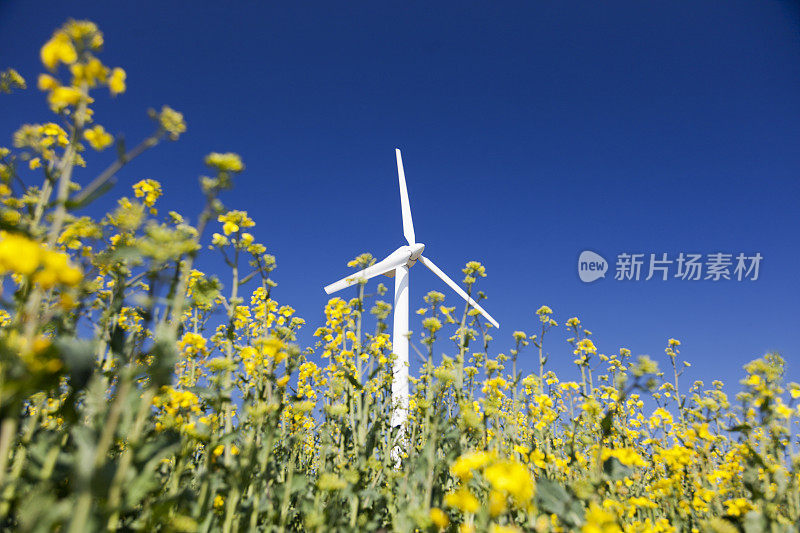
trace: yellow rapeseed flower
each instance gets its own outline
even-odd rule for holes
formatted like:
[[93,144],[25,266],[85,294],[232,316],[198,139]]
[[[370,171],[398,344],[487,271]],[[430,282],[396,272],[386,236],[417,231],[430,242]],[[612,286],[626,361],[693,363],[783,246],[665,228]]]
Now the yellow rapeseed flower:
[[602,451],[601,458],[604,462],[607,458],[613,457],[620,461],[623,465],[643,467],[647,466],[647,464],[641,456],[632,448],[618,448],[614,449],[604,448]]
[[491,524],[489,529],[489,533],[520,533],[521,531],[520,529],[514,526],[509,525],[505,525]]
[[82,97],[81,91],[75,88],[59,86],[53,89],[48,96],[48,103],[54,111],[59,111],[68,106],[76,106],[80,101]]
[[442,510],[435,507],[431,509],[429,515],[431,520],[436,527],[440,529],[444,529],[448,526],[450,522],[449,518],[446,513]]
[[534,491],[534,486],[533,479],[528,469],[522,464],[515,461],[506,460],[504,461],[499,461],[485,468],[484,472],[484,476],[490,483],[495,490],[512,496],[518,504],[524,504],[533,497]]
[[106,81],[109,70],[96,58],[91,58],[87,64],[77,63],[71,65],[70,70],[73,76],[73,86],[78,86],[83,83],[90,87],[96,86],[98,82],[102,83]]
[[33,281],[48,289],[58,283],[70,286],[78,285],[82,278],[82,271],[70,264],[68,256],[64,253],[47,249],[45,246],[22,235],[5,232],[0,232],[0,274],[12,273],[24,276],[31,276]]
[[453,492],[446,494],[444,500],[445,505],[456,508],[465,513],[476,513],[480,507],[480,501],[467,489],[461,488]]
[[69,36],[63,30],[58,30],[53,35],[49,41],[43,46],[40,52],[41,61],[48,69],[53,70],[57,67],[59,63],[70,64],[74,63],[78,58],[75,48]]
[[181,134],[186,131],[186,126],[183,115],[180,113],[167,106],[163,106],[161,111],[158,115],[158,121],[160,126],[169,136],[171,140],[177,140]]
[[450,466],[450,473],[456,476],[463,480],[467,480],[471,478],[474,470],[481,468],[493,459],[494,455],[486,451],[473,451],[462,455]]
[[214,509],[218,511],[221,511],[224,506],[225,502],[225,501],[224,497],[218,494],[217,494],[214,499],[213,504]]
[[102,125],[95,125],[95,126],[84,131],[84,137],[89,143],[92,148],[98,151],[103,150],[113,142],[113,136],[107,132],[105,130]]
[[581,529],[582,533],[622,533],[622,530],[617,522],[615,515],[610,512],[605,510],[597,504],[593,502],[591,502],[585,516],[585,523]]
[[5,93],[10,93],[15,89],[26,89],[26,81],[15,69],[10,68],[0,73],[0,92]]
[[143,198],[144,205],[151,208],[151,214],[153,211],[153,206],[162,194],[162,189],[161,185],[158,181],[151,179],[144,179],[133,185],[134,194],[138,198]]
[[233,210],[223,215],[218,215],[218,221],[223,223],[223,231],[225,235],[229,235],[240,230],[242,228],[252,227],[256,225],[253,220],[249,218],[246,212],[237,210]]
[[234,153],[218,153],[214,152],[207,155],[205,159],[206,165],[213,167],[222,172],[240,172],[243,170],[244,166],[239,155]]
[[52,76],[48,74],[43,73],[39,75],[37,83],[37,87],[42,91],[50,91],[54,89],[60,85],[58,81]]
[[108,86],[110,91],[113,96],[123,93],[126,89],[126,72],[121,68],[117,67],[112,70],[110,75],[108,79]]

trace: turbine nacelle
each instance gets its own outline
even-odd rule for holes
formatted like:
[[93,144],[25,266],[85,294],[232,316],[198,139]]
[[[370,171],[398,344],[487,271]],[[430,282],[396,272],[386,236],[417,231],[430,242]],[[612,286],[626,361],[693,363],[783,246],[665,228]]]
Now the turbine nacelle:
[[414,265],[417,261],[421,255],[425,248],[425,245],[421,243],[414,243],[416,244],[404,247],[409,249],[410,256],[409,257],[409,261],[407,265],[410,267]]
[[[425,247],[425,245],[421,243],[416,243],[414,244],[401,246],[386,258],[387,261],[395,257],[407,257],[406,266],[410,268],[418,261]],[[384,275],[391,278],[395,276],[395,270],[393,269],[384,273]]]
[[425,248],[425,245],[421,243],[415,243],[411,245],[403,245],[390,254],[387,258],[388,259],[396,257],[407,257],[408,262],[406,266],[413,266],[418,260]]

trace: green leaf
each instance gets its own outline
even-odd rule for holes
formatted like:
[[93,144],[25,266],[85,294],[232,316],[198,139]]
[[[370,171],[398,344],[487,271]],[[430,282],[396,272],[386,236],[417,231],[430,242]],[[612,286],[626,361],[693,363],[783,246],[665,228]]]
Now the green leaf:
[[559,519],[569,526],[576,527],[582,524],[584,513],[584,508],[581,502],[574,497],[565,487],[551,480],[544,478],[537,480],[537,489],[536,494],[537,506],[542,510],[548,513],[557,515]]
[[742,521],[742,528],[745,533],[763,533],[767,531],[767,524],[763,516],[760,511],[754,511],[747,512]]
[[84,195],[80,192],[73,197],[67,200],[66,205],[67,209],[72,210],[77,210],[85,207],[112,189],[116,183],[116,179],[112,177],[107,181],[89,193],[88,195]]
[[94,369],[96,343],[93,341],[62,337],[55,340],[54,344],[66,366],[67,372],[70,378],[70,385],[76,389],[82,389],[86,384],[91,376]]
[[345,374],[349,382],[358,390],[363,390],[363,385],[350,373],[348,372]]
[[611,435],[611,430],[613,422],[613,412],[610,408],[605,414],[603,418],[600,423],[604,438],[605,437]]
[[632,469],[629,467],[623,464],[615,457],[610,457],[603,462],[603,471],[611,480],[615,481],[629,477],[632,473]]

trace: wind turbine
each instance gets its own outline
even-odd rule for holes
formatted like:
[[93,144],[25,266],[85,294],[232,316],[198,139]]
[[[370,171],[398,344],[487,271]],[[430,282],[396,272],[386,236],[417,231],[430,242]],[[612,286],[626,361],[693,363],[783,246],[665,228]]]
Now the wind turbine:
[[330,294],[382,274],[395,277],[393,320],[393,351],[396,356],[393,368],[392,397],[393,404],[392,419],[392,426],[402,425],[406,421],[409,395],[408,376],[409,348],[409,269],[419,261],[443,281],[498,329],[500,324],[492,317],[458,285],[422,253],[425,248],[424,244],[416,242],[400,149],[396,149],[402,216],[403,232],[408,244],[401,246],[384,259],[375,264],[325,287],[326,294]]

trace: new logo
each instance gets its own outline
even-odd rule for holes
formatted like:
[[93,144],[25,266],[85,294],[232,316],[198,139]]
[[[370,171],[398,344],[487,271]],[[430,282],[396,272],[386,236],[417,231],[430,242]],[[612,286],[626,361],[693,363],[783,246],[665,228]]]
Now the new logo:
[[596,253],[588,250],[581,252],[578,261],[578,274],[581,280],[586,283],[592,282],[602,277],[604,277],[608,269],[608,263],[603,257]]

